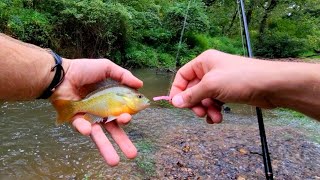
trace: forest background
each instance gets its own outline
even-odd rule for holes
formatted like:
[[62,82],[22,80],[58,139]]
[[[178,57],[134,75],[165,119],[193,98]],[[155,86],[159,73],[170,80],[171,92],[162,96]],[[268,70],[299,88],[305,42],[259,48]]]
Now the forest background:
[[[130,67],[148,67],[169,69],[179,65],[183,65],[205,50],[213,48],[229,53],[243,55],[245,51],[243,45],[242,26],[240,22],[239,8],[236,0],[137,0],[133,1],[129,0],[0,0],[0,32],[10,35],[23,41],[35,44],[42,47],[50,48],[57,52],[64,57],[73,58],[108,58],[121,66]],[[247,17],[255,56],[263,58],[276,58],[297,57],[320,58],[320,0],[245,0]],[[186,12],[187,19],[183,38],[179,46],[179,42]],[[178,48],[180,53],[176,59]]]

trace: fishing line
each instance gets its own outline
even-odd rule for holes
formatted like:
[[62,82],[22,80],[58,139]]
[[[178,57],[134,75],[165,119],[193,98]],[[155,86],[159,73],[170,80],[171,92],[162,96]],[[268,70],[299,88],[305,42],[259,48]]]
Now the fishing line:
[[[263,120],[263,117],[261,108],[257,107],[256,108],[257,118],[258,120],[259,128],[261,143],[262,151],[263,155],[263,159],[265,171],[265,175],[267,180],[273,180],[273,176],[271,162],[269,154],[268,148],[265,131]],[[251,59],[253,57],[251,47],[250,38],[249,34],[247,21],[246,18],[244,4],[243,0],[236,1],[240,3],[242,15],[242,22],[244,27],[246,42],[246,44],[248,55]]]
[[[264,166],[265,170],[265,175],[267,180],[273,180],[273,176],[271,162],[269,154],[267,142],[266,138],[264,125],[262,112],[261,108],[257,107],[256,106],[256,111],[258,122],[262,149]],[[248,26],[245,13],[244,4],[243,0],[236,0],[238,8],[240,23],[241,32],[241,36],[243,48],[244,50],[244,45],[243,30],[244,28],[245,37],[246,41],[247,55],[251,58],[253,57],[251,47],[250,38],[248,28]],[[175,72],[177,69],[177,67],[180,63],[179,58],[178,60],[181,47],[183,37],[187,21],[188,13],[190,7],[191,1],[192,0],[189,0],[189,2],[186,11],[183,24],[183,27],[181,31],[176,57]],[[242,18],[240,16],[240,10],[241,8]],[[174,76],[173,76],[170,84],[172,84]],[[241,25],[241,19],[242,20],[243,28]],[[245,53],[244,51],[244,55],[246,55]]]
[[241,38],[242,43],[243,55],[247,55],[245,48],[244,36],[242,24],[242,21],[240,13],[241,10],[240,9],[239,1],[237,0],[237,7],[239,19],[240,32]]
[[178,45],[178,49],[176,54],[175,63],[176,61],[175,67],[175,71],[177,67],[180,63],[179,59],[178,59],[181,47],[183,37],[187,21],[188,13],[191,3],[191,0],[189,0],[189,1],[186,11],[184,18],[183,26],[181,31],[179,43]]
[[184,17],[183,25],[180,35],[179,44],[178,42],[178,47],[175,60],[175,64],[172,77],[171,77],[168,89],[168,94],[167,94],[169,97],[170,89],[170,88],[173,82],[175,77],[174,75],[177,71],[177,67],[179,66],[180,62],[178,58],[179,58],[180,51],[183,38],[185,30],[185,29],[187,22],[188,13],[191,5],[191,1],[193,0],[189,0],[186,11]]

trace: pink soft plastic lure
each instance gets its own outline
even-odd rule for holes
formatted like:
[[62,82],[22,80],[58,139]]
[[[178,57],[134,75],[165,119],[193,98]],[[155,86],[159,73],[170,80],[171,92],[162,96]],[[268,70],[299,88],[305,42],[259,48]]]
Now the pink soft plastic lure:
[[170,96],[156,96],[158,97],[153,97],[153,100],[156,101],[163,100],[170,101],[171,100]]

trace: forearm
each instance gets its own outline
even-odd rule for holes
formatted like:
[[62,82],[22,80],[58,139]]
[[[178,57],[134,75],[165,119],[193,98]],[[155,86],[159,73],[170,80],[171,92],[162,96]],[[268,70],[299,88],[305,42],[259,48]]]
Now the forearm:
[[269,101],[273,104],[278,107],[283,107],[292,109],[296,110],[316,119],[320,120],[320,64],[298,63],[292,63],[283,62],[279,63],[275,63],[274,66],[277,72],[273,72],[276,74],[270,75],[269,83],[267,83],[268,87],[269,95]]
[[54,58],[50,53],[43,49],[39,47],[16,40],[0,33],[0,100],[27,100],[34,99],[40,96],[52,81],[55,71],[51,71],[51,69],[55,64]]

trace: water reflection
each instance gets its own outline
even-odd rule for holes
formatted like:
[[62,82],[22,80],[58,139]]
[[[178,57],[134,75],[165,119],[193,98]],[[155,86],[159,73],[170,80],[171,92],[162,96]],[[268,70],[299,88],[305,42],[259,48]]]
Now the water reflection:
[[170,84],[173,79],[173,74],[150,69],[137,69],[132,71],[132,73],[138,77],[138,78],[143,79],[144,84],[143,89],[142,87],[140,91],[151,100],[153,96],[162,95],[167,95],[169,91],[170,88]]

